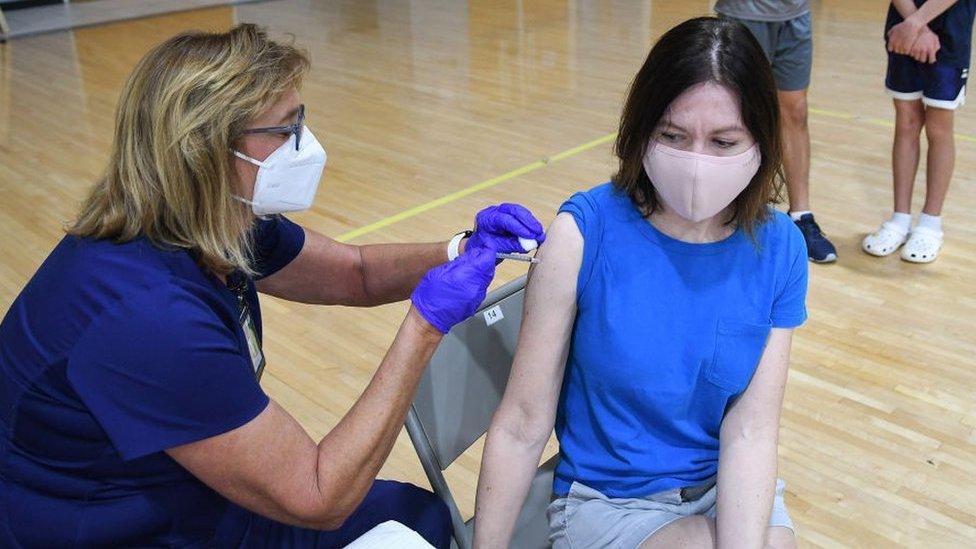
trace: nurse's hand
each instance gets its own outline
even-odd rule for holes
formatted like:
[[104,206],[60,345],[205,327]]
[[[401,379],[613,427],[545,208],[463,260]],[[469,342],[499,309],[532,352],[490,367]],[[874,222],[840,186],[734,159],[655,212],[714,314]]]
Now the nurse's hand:
[[529,251],[520,240],[536,240],[536,246],[541,245],[545,238],[544,228],[528,209],[520,205],[506,203],[482,209],[476,216],[474,232],[467,242],[464,250],[471,250],[479,248],[488,249],[493,252],[508,253],[523,253]]
[[487,289],[495,274],[495,252],[488,248],[469,248],[455,260],[434,268],[427,273],[415,289],[411,297],[414,307],[426,321],[443,334],[448,333],[451,327],[471,316],[483,301],[486,295]]

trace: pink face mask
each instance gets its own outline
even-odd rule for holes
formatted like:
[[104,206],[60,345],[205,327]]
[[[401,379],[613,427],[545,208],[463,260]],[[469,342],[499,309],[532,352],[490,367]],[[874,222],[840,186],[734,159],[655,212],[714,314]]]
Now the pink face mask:
[[653,141],[649,146],[643,160],[645,171],[658,193],[668,206],[683,218],[696,222],[712,217],[726,208],[748,185],[760,168],[761,156],[757,143],[741,154],[724,157],[714,156],[674,149]]

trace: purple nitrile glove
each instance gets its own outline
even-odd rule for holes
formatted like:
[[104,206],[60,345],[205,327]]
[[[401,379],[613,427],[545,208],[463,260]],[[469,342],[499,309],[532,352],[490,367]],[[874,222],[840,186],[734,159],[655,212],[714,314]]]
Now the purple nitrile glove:
[[492,250],[476,248],[467,250],[456,259],[432,269],[425,275],[412,294],[411,299],[414,306],[424,319],[445,335],[453,326],[471,316],[483,301],[488,287],[494,276],[495,270],[495,256]]
[[545,235],[543,227],[527,208],[517,204],[506,203],[482,209],[476,216],[474,233],[468,240],[465,250],[480,248],[488,249],[493,252],[508,253],[522,253],[530,251],[523,246],[519,239],[535,240],[538,246],[545,241]]

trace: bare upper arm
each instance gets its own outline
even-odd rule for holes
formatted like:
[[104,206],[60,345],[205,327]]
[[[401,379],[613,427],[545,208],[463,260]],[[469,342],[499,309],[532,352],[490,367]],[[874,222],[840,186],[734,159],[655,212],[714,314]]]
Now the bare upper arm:
[[296,420],[272,400],[262,413],[243,426],[223,434],[166,450],[167,454],[205,484],[235,503],[274,520],[306,527],[335,527],[342,517],[332,517],[327,503],[330,498],[321,492],[317,477],[318,447]]
[[548,436],[551,429],[567,356],[570,337],[576,314],[576,283],[582,260],[583,239],[573,217],[566,212],[557,216],[547,232],[546,241],[537,254],[540,262],[532,267],[527,285],[522,325],[511,374],[499,412],[499,417],[507,428],[528,429],[535,436]]

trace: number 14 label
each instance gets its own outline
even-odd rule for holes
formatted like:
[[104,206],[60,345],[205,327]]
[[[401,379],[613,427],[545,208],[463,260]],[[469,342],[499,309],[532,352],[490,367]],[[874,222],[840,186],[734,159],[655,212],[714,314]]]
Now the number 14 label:
[[490,326],[504,318],[501,308],[498,305],[487,310],[483,314],[487,325]]

